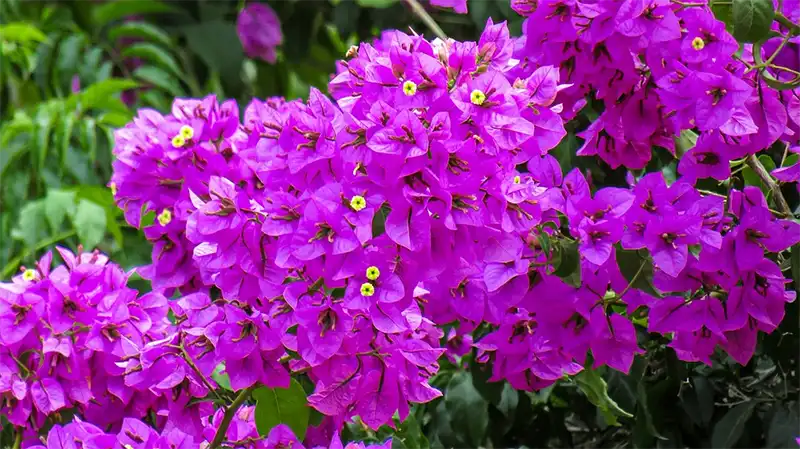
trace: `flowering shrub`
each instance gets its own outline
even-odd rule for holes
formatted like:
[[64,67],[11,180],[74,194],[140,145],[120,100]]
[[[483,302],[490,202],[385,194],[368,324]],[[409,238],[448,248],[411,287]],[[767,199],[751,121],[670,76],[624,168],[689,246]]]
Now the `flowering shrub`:
[[[176,99],[169,115],[146,109],[116,134],[114,172],[109,185],[130,226],[141,228],[152,245],[152,263],[136,271],[151,282],[155,292],[140,297],[125,286],[126,274],[97,253],[61,253],[66,265],[49,272],[50,255],[3,287],[0,318],[13,332],[2,334],[2,412],[33,441],[37,429],[65,409],[74,409],[83,419],[49,431],[48,449],[70,439],[126,447],[219,447],[225,440],[246,447],[285,447],[290,444],[338,446],[341,428],[357,416],[365,428],[393,427],[407,418],[411,405],[430,402],[443,394],[431,384],[445,358],[457,364],[468,351],[491,369],[490,381],[506,381],[515,390],[540,391],[568,375],[592,382],[591,369],[606,366],[627,374],[642,348],[636,328],[662,336],[680,360],[710,364],[718,348],[745,366],[754,354],[759,333],[772,333],[784,318],[784,305],[796,298],[782,269],[787,249],[800,242],[800,228],[780,189],[756,154],[774,145],[796,152],[800,127],[797,79],[784,75],[795,69],[764,63],[761,44],[740,46],[705,5],[663,1],[587,3],[555,0],[537,3],[512,1],[513,10],[527,17],[522,37],[512,38],[505,24],[489,20],[478,42],[447,41],[386,30],[377,41],[350,48],[328,87],[332,100],[313,87],[307,101],[253,100],[241,114],[234,100]],[[597,115],[579,135],[584,142],[577,155],[599,157],[609,168],[626,167],[626,185],[599,187],[578,168],[565,173],[553,153],[590,107]],[[307,422],[290,427],[258,425],[263,395],[302,388],[299,379],[309,388],[308,404],[324,417],[306,436]],[[759,187],[724,184],[724,190],[698,187],[709,178],[728,182],[732,168],[750,170],[768,187],[769,200]],[[678,179],[646,170],[656,146],[678,157]],[[780,11],[772,32],[788,43],[800,27]],[[798,181],[796,165],[774,171],[780,181]],[[258,409],[240,408],[253,393]]]

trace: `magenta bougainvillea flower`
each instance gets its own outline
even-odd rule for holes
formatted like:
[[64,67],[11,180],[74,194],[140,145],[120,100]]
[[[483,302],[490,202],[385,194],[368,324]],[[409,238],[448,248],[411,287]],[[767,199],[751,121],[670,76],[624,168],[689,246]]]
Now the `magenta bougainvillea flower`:
[[467,4],[467,0],[430,0],[431,5],[443,8],[448,8],[452,9],[455,13],[462,14],[466,14],[468,11]]
[[245,52],[249,58],[261,59],[270,63],[276,63],[276,48],[283,43],[280,20],[274,10],[264,3],[251,2],[241,10],[237,18],[236,29]]

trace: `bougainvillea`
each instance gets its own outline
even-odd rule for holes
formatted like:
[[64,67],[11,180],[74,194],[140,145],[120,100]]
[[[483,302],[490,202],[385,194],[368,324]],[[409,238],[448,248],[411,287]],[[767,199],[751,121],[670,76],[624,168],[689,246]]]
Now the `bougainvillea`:
[[277,57],[276,48],[282,44],[283,40],[279,19],[275,12],[267,5],[262,3],[249,3],[239,14],[237,21],[237,33],[244,49],[248,56],[266,61],[275,64]]
[[[142,228],[153,245],[152,264],[137,270],[157,291],[140,298],[124,286],[125,274],[98,254],[64,255],[66,266],[49,272],[49,258],[4,287],[0,320],[16,331],[0,335],[4,409],[21,427],[75,406],[85,420],[52,430],[47,442],[78,433],[126,445],[125,427],[142,428],[138,447],[182,447],[202,440],[217,448],[222,438],[249,441],[250,447],[285,447],[273,439],[294,438],[288,428],[276,427],[263,442],[251,424],[247,407],[236,411],[255,387],[286,388],[299,376],[311,384],[308,403],[325,417],[322,426],[336,431],[356,416],[372,430],[406,418],[410,404],[429,402],[442,394],[429,383],[444,355],[454,361],[474,347],[478,362],[491,363],[493,381],[507,380],[514,389],[537,390],[594,365],[628,372],[636,354],[644,352],[637,342],[636,325],[666,337],[680,360],[708,363],[717,347],[745,365],[753,354],[758,333],[775,331],[793,294],[775,256],[800,241],[800,226],[774,195],[775,211],[758,187],[730,188],[723,194],[696,187],[702,179],[728,180],[732,167],[747,165],[766,179],[769,175],[754,154],[778,142],[788,148],[798,144],[798,91],[778,92],[757,66],[767,48],[739,45],[705,5],[656,0],[639,2],[549,0],[537,3],[514,1],[511,8],[527,17],[522,38],[512,38],[505,24],[489,21],[477,42],[446,41],[392,31],[348,51],[327,87],[332,99],[312,87],[307,101],[253,100],[242,113],[232,100],[176,99],[169,115],[146,109],[117,133],[112,190],[130,225]],[[577,168],[565,174],[552,152],[583,108],[595,108],[599,114],[579,135],[584,142],[577,155],[599,157],[607,166],[628,168],[627,185],[599,188]],[[677,181],[645,171],[655,145],[680,158]],[[798,182],[797,165],[774,171],[780,181]],[[226,374],[236,405],[213,408],[233,398],[217,381]],[[106,434],[88,423],[110,426],[115,434]],[[115,413],[92,414],[116,404]],[[689,149],[675,144],[689,135]]]
[[[138,449],[193,449],[211,445],[222,417],[219,413],[211,418],[203,438],[197,439],[176,429],[166,430],[160,434],[144,422],[129,418],[124,419],[119,432],[107,433],[92,424],[78,420],[65,426],[57,426],[49,431],[43,445],[32,446],[31,449],[56,449],[89,447],[110,449],[121,447],[126,449],[134,447]],[[254,407],[243,407],[235,415],[225,437],[225,446],[246,449],[268,449],[287,448],[304,449],[303,445],[286,425],[281,424],[273,428],[265,438],[261,438],[256,430],[253,417]],[[344,446],[336,433],[328,445],[313,446],[314,449],[388,449],[392,446],[390,440],[381,445],[366,445],[362,443],[349,443]]]

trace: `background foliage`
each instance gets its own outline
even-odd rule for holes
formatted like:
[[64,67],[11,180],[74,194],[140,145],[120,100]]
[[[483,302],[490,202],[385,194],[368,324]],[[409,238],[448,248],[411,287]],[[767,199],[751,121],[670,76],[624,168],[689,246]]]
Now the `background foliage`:
[[[110,175],[114,129],[131,120],[137,108],[148,107],[168,112],[172,97],[215,95],[245,103],[252,97],[284,96],[290,99],[305,96],[310,85],[324,90],[336,62],[352,44],[377,36],[383,28],[426,30],[406,5],[395,0],[271,1],[281,19],[284,39],[276,65],[247,59],[236,34],[235,21],[243,2],[213,1],[160,2],[155,0],[75,2],[2,0],[0,6],[0,256],[1,278],[5,279],[53,245],[97,247],[128,269],[148,262],[150,249],[139,232],[126,226],[106,184]],[[535,393],[519,392],[504,383],[488,383],[489,371],[473,362],[472,354],[444,363],[433,383],[445,393],[443,398],[415,409],[397,429],[368,432],[356,422],[348,427],[349,438],[381,441],[391,433],[397,447],[791,447],[798,433],[798,303],[789,303],[786,318],[777,332],[764,337],[752,362],[743,368],[722,355],[710,366],[680,362],[659,336],[642,333],[638,338],[648,357],[638,357],[629,376],[612,370],[586,370],[576,377]],[[508,20],[512,35],[519,35],[521,20],[504,0],[473,0],[466,17],[431,9],[431,14],[450,37],[475,40],[486,19]],[[304,386],[296,381],[288,391],[256,391],[260,412],[259,427],[269,428],[283,421],[299,432],[319,418],[305,406]],[[610,170],[593,159],[575,157],[580,140],[575,134],[585,128],[599,111],[588,106],[555,153],[564,168],[578,166],[591,173],[598,185],[625,185],[625,170]],[[648,171],[662,170],[668,179],[675,180],[675,161],[658,148]],[[767,169],[792,163],[777,146],[760,157]],[[730,181],[737,187],[761,183],[748,167],[741,166]],[[760,32],[756,21],[734,29],[735,36],[744,42]],[[714,12],[731,23],[742,20],[735,9],[720,1]],[[794,188],[783,192],[795,212],[800,201]],[[637,255],[619,254],[618,260],[630,260],[632,274],[640,267]],[[561,260],[560,272],[574,273],[577,261]],[[292,405],[279,414],[268,411],[276,401]],[[724,187],[712,182],[698,187],[716,191]],[[0,437],[0,446],[7,443],[8,429]],[[692,135],[683,135],[681,140],[691,145]]]

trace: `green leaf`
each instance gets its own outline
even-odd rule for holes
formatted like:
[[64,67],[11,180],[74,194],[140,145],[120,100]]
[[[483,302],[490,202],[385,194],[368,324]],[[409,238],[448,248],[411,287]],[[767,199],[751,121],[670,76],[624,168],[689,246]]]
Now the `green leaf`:
[[488,404],[473,385],[472,376],[469,372],[457,372],[453,376],[447,386],[445,396],[445,404],[451,424],[458,428],[464,429],[468,444],[473,447],[479,447],[483,445],[489,422]]
[[733,22],[733,17],[732,6],[729,0],[712,0],[710,3],[710,7],[712,12],[716,18],[725,24],[725,27],[729,34],[733,34],[734,27]]
[[38,201],[28,202],[21,208],[17,227],[11,231],[12,238],[22,241],[28,248],[32,247],[38,242],[42,240],[49,235],[49,231],[46,218],[45,205],[43,200],[36,200]]
[[397,426],[397,431],[392,434],[392,448],[395,449],[409,448],[420,449],[428,448],[429,444],[427,439],[423,433],[420,424],[412,412],[405,420]]
[[756,403],[755,401],[751,401],[731,407],[727,412],[715,425],[713,429],[711,441],[711,447],[722,449],[731,448],[739,441],[745,429],[745,425],[753,413]]
[[616,259],[623,277],[630,283],[632,288],[636,288],[657,298],[663,298],[662,294],[656,290],[653,284],[653,264],[649,257],[643,258],[636,250],[625,250],[618,246],[616,248]]
[[700,427],[706,428],[713,418],[714,408],[714,392],[713,387],[707,378],[702,376],[693,376],[692,381],[690,385],[686,385],[682,388],[680,397],[682,403],[682,407],[690,418]]
[[689,150],[695,146],[698,136],[696,133],[690,130],[682,130],[679,136],[674,138],[675,144],[676,153],[676,157],[679,158]]
[[573,378],[574,380],[587,397],[587,399],[599,409],[608,423],[612,425],[618,425],[617,417],[620,416],[630,418],[634,416],[621,408],[609,395],[607,384],[597,371],[592,369],[585,369]]
[[196,54],[213,70],[219,73],[226,87],[242,84],[241,73],[242,65],[245,58],[244,52],[233,23],[220,20],[215,20],[183,27],[189,49]]
[[660,434],[656,426],[656,419],[654,419],[650,402],[648,399],[648,394],[645,382],[641,382],[637,385],[638,403],[636,410],[638,415],[644,417],[644,428],[647,433],[661,440],[668,440]]
[[550,236],[542,230],[541,226],[539,226],[538,240],[542,250],[547,260],[551,258],[552,245]]
[[137,57],[148,61],[167,70],[180,78],[182,72],[181,68],[173,56],[169,52],[158,46],[150,43],[142,42],[137,42],[126,47],[122,52],[122,56],[129,58]]
[[377,237],[385,233],[385,222],[389,212],[389,207],[385,202],[375,214],[373,218],[372,227],[372,233],[373,237]]
[[772,172],[776,167],[775,163],[771,157],[766,154],[763,154],[758,157],[758,159],[767,171],[768,172]]
[[799,296],[800,294],[800,244],[795,244],[791,249],[790,260],[791,272],[795,290]]
[[502,382],[503,387],[500,401],[495,407],[507,418],[511,421],[513,421],[519,401],[519,392],[506,382]]
[[733,0],[733,9],[732,13],[733,23],[733,33],[735,38],[740,42],[746,42],[753,43],[762,39],[770,30],[775,14],[772,0]]
[[45,199],[45,211],[48,222],[53,230],[59,230],[66,216],[72,217],[75,213],[76,208],[75,201],[75,191],[49,190]]
[[[100,109],[119,109],[117,105],[119,104],[115,95],[125,91],[138,87],[139,83],[133,80],[120,78],[111,78],[91,85],[80,92],[69,97],[66,104],[66,109],[71,110],[80,107],[85,110],[97,108]],[[123,107],[123,111],[127,111],[127,108]]]
[[132,112],[126,112],[110,111],[99,116],[97,120],[98,124],[115,128],[119,128],[123,127],[132,120],[133,116]]
[[50,141],[50,135],[55,123],[57,116],[51,109],[51,105],[47,104],[38,108],[37,112],[34,118],[36,127],[35,144],[38,150],[36,162],[38,168],[43,167],[49,151]]
[[115,218],[123,213],[116,205],[110,189],[102,186],[92,185],[82,185],[74,189],[77,199],[86,199],[104,208],[108,232],[113,236],[118,245],[123,246],[123,236],[119,225]]
[[62,119],[60,130],[60,150],[62,168],[66,161],[66,155],[70,144],[73,131],[76,121],[76,115],[73,113],[67,112]]
[[131,37],[145,40],[162,45],[166,47],[171,47],[173,43],[169,35],[160,28],[147,22],[126,22],[112,28],[109,32],[109,36],[110,40],[115,41],[124,37]]
[[172,12],[176,10],[173,7],[161,2],[153,0],[119,0],[105,3],[93,9],[93,20],[99,25],[104,25],[113,21],[136,15]]
[[574,241],[562,240],[558,246],[559,262],[553,274],[559,277],[566,282],[571,285],[578,287],[581,281],[580,260],[580,255],[577,248],[578,243]]
[[489,382],[492,372],[492,368],[490,364],[480,363],[473,358],[470,364],[470,370],[472,382],[474,387],[484,399],[492,404],[496,405],[500,403],[502,399],[503,386],[505,382]]
[[0,40],[19,43],[23,44],[31,42],[47,42],[48,40],[47,36],[40,30],[36,27],[28,23],[19,22],[15,22],[2,25],[0,25]]
[[[553,151],[553,153],[557,159],[563,172],[566,173],[574,167],[575,167],[573,160],[579,147],[579,143],[574,133],[568,133],[559,143]],[[487,3],[482,1],[477,1],[476,4]]]
[[102,206],[87,200],[81,199],[78,204],[73,220],[73,223],[80,241],[87,250],[95,249],[104,238],[106,227],[106,213]]
[[786,448],[796,446],[795,439],[798,435],[798,417],[797,412],[784,403],[776,402],[773,408],[773,413],[767,429],[767,448]]
[[184,95],[183,89],[178,81],[171,75],[164,70],[154,66],[145,65],[135,70],[133,76],[174,96],[180,96]]
[[212,375],[212,379],[222,388],[229,391],[233,391],[232,387],[231,387],[229,375],[224,371],[225,367],[224,363],[220,363],[215,369]]
[[610,370],[607,376],[607,380],[609,396],[617,402],[620,407],[626,410],[634,410],[640,399],[638,389],[639,385],[643,384],[643,379],[647,363],[644,358],[640,356],[636,356],[628,374],[615,370]]
[[309,421],[310,409],[307,404],[307,399],[302,386],[297,380],[293,379],[288,389],[260,387],[252,393],[257,402],[255,414],[256,425],[260,435],[264,436],[268,434],[271,429],[280,424],[288,425],[300,441],[304,439]]
[[387,8],[393,5],[399,1],[397,0],[356,0],[356,3],[360,6],[366,8]]
[[81,123],[80,128],[80,143],[82,148],[88,153],[89,159],[92,163],[96,163],[97,149],[97,138],[96,121],[90,117],[85,117]]

